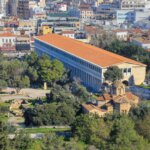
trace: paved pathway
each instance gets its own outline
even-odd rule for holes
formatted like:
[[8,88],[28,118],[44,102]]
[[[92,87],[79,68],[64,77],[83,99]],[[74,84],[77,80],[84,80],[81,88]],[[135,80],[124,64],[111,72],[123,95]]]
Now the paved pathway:
[[[18,93],[20,94],[10,94],[0,95],[0,101],[2,102],[10,100],[14,100],[15,98],[15,100],[20,99],[29,99],[40,98],[45,97],[46,93],[47,93],[51,92],[49,90],[35,89],[29,88],[25,88],[27,89],[23,89]],[[7,88],[7,89],[3,91],[8,92],[15,91],[15,89],[11,88]]]

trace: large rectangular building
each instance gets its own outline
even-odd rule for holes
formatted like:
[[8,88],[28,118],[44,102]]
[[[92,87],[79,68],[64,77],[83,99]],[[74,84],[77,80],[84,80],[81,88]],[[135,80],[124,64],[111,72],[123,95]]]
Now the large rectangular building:
[[50,35],[45,35],[36,37],[35,40],[35,47],[36,51],[39,55],[46,54],[52,57],[52,58],[56,58],[62,62],[64,63],[65,67],[69,68],[71,71],[72,78],[73,77],[79,78],[82,83],[88,87],[95,91],[99,91],[100,90],[102,85],[105,81],[104,77],[104,73],[107,69],[108,67],[113,66],[117,66],[122,69],[124,77],[123,81],[127,81],[132,84],[140,84],[144,81],[145,77],[146,67],[144,64],[138,62],[118,55],[99,48],[93,46],[88,44],[83,43],[79,41],[69,38],[65,37],[55,34],[48,34]]

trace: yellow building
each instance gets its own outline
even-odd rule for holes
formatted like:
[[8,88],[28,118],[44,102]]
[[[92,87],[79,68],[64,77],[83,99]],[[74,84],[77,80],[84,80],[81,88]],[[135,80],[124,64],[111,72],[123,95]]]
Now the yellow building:
[[95,3],[96,7],[97,7],[102,3],[105,1],[103,0],[97,0]]
[[37,20],[30,19],[32,20],[20,20],[19,23],[19,29],[23,29],[28,30],[34,32],[35,32],[37,24]]
[[44,35],[52,33],[52,28],[46,25],[45,25],[41,27],[41,34]]

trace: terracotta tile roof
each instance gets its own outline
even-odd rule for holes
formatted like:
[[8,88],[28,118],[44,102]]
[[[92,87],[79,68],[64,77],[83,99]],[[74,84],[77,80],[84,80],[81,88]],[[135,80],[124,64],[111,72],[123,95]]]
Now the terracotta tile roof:
[[90,111],[95,110],[101,111],[102,112],[106,112],[106,110],[100,108],[92,104],[82,104],[82,107],[90,112]]
[[110,94],[108,93],[104,93],[104,94],[96,99],[99,101],[111,100],[112,98]]
[[128,63],[132,64],[145,66],[145,65],[139,62],[132,60],[110,52],[94,46],[69,38],[60,35],[54,34],[48,34],[46,35],[39,36],[34,38],[37,39],[46,43],[54,46],[61,49],[66,52],[71,54],[75,56],[90,62],[101,67],[108,67],[114,65],[116,65],[122,63]]
[[129,100],[134,100],[134,99],[138,98],[138,97],[130,92],[126,92],[126,95]]
[[139,34],[142,34],[144,32],[140,29],[136,28],[135,29],[131,29],[130,28],[129,33]]
[[98,27],[92,26],[84,26],[84,31],[88,33],[89,34],[97,34],[98,32],[102,32]]
[[14,37],[15,35],[11,33],[2,33],[1,35],[0,33],[0,37]]
[[127,32],[128,34],[128,31],[127,30],[123,30],[119,29],[118,30],[114,30],[112,31],[116,33],[123,32]]

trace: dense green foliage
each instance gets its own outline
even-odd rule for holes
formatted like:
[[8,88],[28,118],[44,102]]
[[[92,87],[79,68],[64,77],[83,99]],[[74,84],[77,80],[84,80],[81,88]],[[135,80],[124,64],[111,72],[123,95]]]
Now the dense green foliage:
[[60,61],[56,60],[49,60],[51,59],[47,56],[44,56],[38,57],[36,53],[35,54],[34,52],[29,55],[25,56],[25,58],[21,60],[15,59],[10,60],[5,58],[1,56],[0,65],[0,88],[3,88],[8,86],[20,89],[23,88],[30,87],[30,85],[40,85],[42,86],[44,82],[47,82],[48,84],[49,85],[61,79],[64,74],[65,70],[63,65]]
[[0,122],[0,149],[3,150],[8,150],[9,142],[8,137],[8,133],[7,129],[5,125],[1,120]]
[[57,81],[61,79],[63,76],[65,72],[65,70],[63,64],[59,61],[55,59],[56,60],[51,60],[48,56],[44,55],[40,57],[38,57],[36,53],[32,53],[28,56],[26,56],[25,60],[29,65],[29,69],[28,67],[27,73],[31,78],[31,83],[37,82],[42,84],[43,82],[47,82],[48,84],[52,84],[52,83]]
[[134,129],[134,122],[126,116],[121,117],[121,118],[114,121],[110,134],[110,138],[108,142],[108,149],[115,150],[128,150],[128,149],[132,150],[136,149],[137,150],[142,150],[147,149],[149,148],[149,144],[142,138],[144,137],[139,136]]
[[108,140],[109,136],[110,128],[109,130],[109,125],[106,123],[105,123],[103,119],[96,116],[82,115],[78,117],[77,117],[76,121],[73,123],[72,128],[74,134],[82,141],[88,144],[94,145],[99,148],[104,149],[106,148],[106,141]]
[[55,104],[47,104],[36,106],[35,108],[31,109],[27,109],[24,115],[25,117],[25,124],[28,125],[35,125],[39,126],[44,125],[68,125],[74,121],[75,117],[75,111],[71,108],[65,103],[63,103],[59,105]]
[[149,104],[146,103],[142,103],[140,106],[134,109],[130,112],[130,117],[134,120],[135,124],[135,128],[137,132],[150,142],[150,108]]
[[24,114],[25,119],[25,123],[27,126],[32,125],[38,126],[45,125],[69,125],[75,120],[75,116],[79,114],[80,114],[80,110],[81,106],[80,107],[81,102],[86,101],[88,100],[89,96],[89,94],[85,88],[79,84],[75,82],[71,82],[61,86],[63,85],[60,85],[54,84],[50,91],[51,91],[49,95],[47,95],[47,99],[40,105],[36,105],[35,107],[27,109]]
[[30,148],[32,144],[32,139],[30,139],[29,135],[25,133],[22,131],[21,131],[15,135],[15,137],[14,141],[11,141],[12,146],[13,148],[11,149],[18,150],[26,150]]
[[73,125],[72,129],[75,137],[76,135],[79,139],[87,144],[91,144],[95,145],[98,149],[103,150],[133,150],[135,149],[140,150],[144,150],[149,148],[149,144],[143,137],[138,134],[137,133],[134,128],[134,122],[127,116],[121,116],[123,115],[111,117],[110,116],[103,118],[99,118],[96,116],[80,115],[73,124]]
[[113,33],[104,31],[105,30],[100,30],[102,31],[98,31],[100,32],[92,36],[90,43],[93,45],[98,46],[96,47],[104,48],[108,45],[112,43],[116,38],[116,37]]
[[105,80],[107,80],[113,82],[117,80],[121,80],[123,78],[123,74],[121,69],[120,69],[116,66],[112,66],[111,68],[110,66],[104,74]]
[[[66,139],[57,135],[57,134],[51,132],[46,134],[40,141],[39,150],[60,150],[58,149],[67,150],[135,150],[133,149],[140,150],[149,150],[149,145],[148,141],[150,141],[149,131],[150,131],[149,115],[150,109],[148,105],[141,105],[138,107],[133,109],[129,115],[130,116],[118,114],[117,113],[108,115],[103,118],[99,118],[98,116],[94,115],[78,115],[71,124],[72,128],[73,137]],[[6,125],[1,123],[0,126],[0,143],[1,149],[6,150],[12,149],[13,150],[29,150],[35,144],[35,140],[30,139],[28,134],[21,132],[17,133],[14,140],[9,140],[8,135],[9,131]],[[50,109],[56,108],[55,104],[53,103],[51,104],[40,105],[43,107],[46,107],[42,110],[38,110],[39,112],[43,111],[45,121],[50,118],[47,116],[53,116],[47,114],[47,108]],[[70,116],[69,113],[67,111],[67,115]],[[58,116],[55,116],[56,120],[57,120]],[[66,115],[63,119],[67,119]],[[44,109],[46,112],[44,113]],[[59,109],[58,112],[59,114]],[[57,114],[52,114],[55,115]]]

